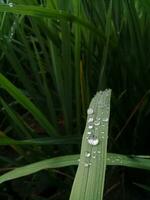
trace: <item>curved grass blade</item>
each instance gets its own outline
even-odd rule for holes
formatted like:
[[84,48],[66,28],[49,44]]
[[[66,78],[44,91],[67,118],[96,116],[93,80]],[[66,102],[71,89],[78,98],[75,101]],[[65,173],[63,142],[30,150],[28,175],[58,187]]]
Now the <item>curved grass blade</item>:
[[20,131],[24,134],[21,135],[27,136],[25,137],[29,138],[31,137],[29,127],[27,130],[27,127],[24,121],[20,116],[21,115],[17,115],[17,113],[8,105],[7,105],[5,101],[0,97],[0,102],[2,105],[8,116],[13,120],[17,127],[17,129],[22,130]]
[[[25,176],[38,172],[38,171],[50,168],[64,167],[74,165],[78,165],[78,160],[80,156],[80,155],[76,154],[78,155],[71,155],[53,158],[48,159],[34,163],[21,167],[19,167],[0,176],[0,183],[2,183],[6,181],[11,180]],[[107,153],[107,165],[117,165],[141,169],[150,170],[150,159],[139,158],[139,156],[128,156],[124,155]],[[1,156],[0,158],[1,160]]]
[[45,7],[43,8],[39,6],[34,6],[16,5],[12,6],[14,7],[9,7],[9,5],[5,5],[1,4],[0,7],[0,12],[5,12],[17,14],[32,16],[37,17],[44,17],[51,18],[68,20],[72,22],[75,22],[83,26],[91,31],[95,34],[99,36],[104,39],[104,37],[101,32],[96,28],[98,27],[93,26],[90,22],[83,20],[82,19],[78,17],[73,15],[74,14],[69,14],[66,12],[65,11],[46,8]]
[[11,145],[48,145],[52,144],[52,145],[56,144],[60,145],[67,144],[78,144],[80,140],[80,138],[76,136],[71,136],[57,137],[53,138],[55,137],[48,137],[32,139],[22,140],[17,140],[9,137],[5,135],[2,136],[2,138],[0,134],[0,146]]
[[52,168],[67,167],[65,166],[76,165],[78,163],[77,158],[80,156],[76,155],[72,155],[70,156],[65,156],[54,158],[49,159],[45,160],[35,163],[27,165],[23,167],[17,168],[11,171],[4,174],[5,175],[0,176],[0,183],[2,183],[6,181],[21,177],[37,172],[44,169]]
[[148,186],[143,184],[137,183],[132,183],[135,185],[140,188],[150,192],[150,186]]
[[81,150],[80,161],[72,189],[70,200],[76,200],[74,199],[83,200],[92,200],[97,199],[102,200],[103,196],[104,183],[106,166],[107,150],[108,127],[110,108],[110,102],[111,90],[107,90],[98,92],[92,100],[90,106],[88,110],[88,115],[87,122],[83,137]]
[[1,73],[0,75],[0,87],[2,87],[4,89],[14,98],[24,107],[30,112],[39,123],[46,131],[49,135],[57,135],[57,133],[55,129],[49,122],[47,119],[39,109],[30,101],[28,97],[27,97],[16,87],[6,78]]

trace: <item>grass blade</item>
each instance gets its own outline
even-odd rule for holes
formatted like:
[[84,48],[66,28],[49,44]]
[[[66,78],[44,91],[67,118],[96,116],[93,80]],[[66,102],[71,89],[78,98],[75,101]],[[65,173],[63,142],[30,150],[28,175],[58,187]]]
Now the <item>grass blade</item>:
[[44,169],[52,168],[56,168],[68,166],[73,165],[78,163],[77,158],[80,156],[76,155],[72,155],[70,156],[65,156],[54,158],[49,159],[45,160],[35,163],[27,165],[23,167],[17,168],[5,174],[0,177],[0,183],[2,183],[6,181],[21,177],[37,172]]
[[76,22],[76,23],[80,24],[85,27],[91,31],[95,34],[102,37],[104,40],[104,36],[101,33],[97,28],[87,21],[83,20],[80,18],[71,14],[69,14],[66,12],[65,11],[46,8],[45,7],[43,8],[39,6],[33,6],[15,5],[14,7],[10,7],[7,5],[0,5],[0,12],[5,12],[17,14],[32,16],[39,17],[44,17],[57,19],[61,19],[68,20],[72,22]]
[[22,135],[21,133],[21,136],[25,136],[25,137],[29,138],[31,137],[30,133],[33,132],[27,128],[27,126],[24,121],[22,117],[21,119],[20,115],[16,115],[18,114],[8,105],[6,103],[2,98],[0,98],[0,102],[2,105],[8,116],[13,120],[16,125],[17,129],[21,131]]
[[1,74],[0,75],[0,86],[3,88],[13,97],[23,106],[30,112],[39,123],[47,132],[50,135],[55,134],[53,135],[57,135],[57,133],[55,129],[53,127],[45,117],[41,111],[30,101],[28,97],[27,97],[17,88],[6,78]]
[[[25,176],[35,173],[41,170],[60,167],[64,167],[74,165],[78,165],[78,160],[80,156],[80,155],[76,154],[78,155],[61,156],[61,157],[52,158],[41,161],[34,163],[21,167],[19,167],[0,176],[0,183],[2,183],[6,181],[11,180]],[[141,169],[150,170],[150,159],[147,159],[141,158],[138,156],[130,156],[124,155],[107,153],[107,165],[114,165],[123,166]]]
[[79,139],[81,138],[74,136],[75,137],[71,136],[59,137],[60,138],[56,137],[55,138],[53,137],[35,138],[35,139],[18,140],[11,138],[3,134],[4,135],[0,135],[0,146],[11,145],[26,145],[24,146],[29,145],[50,145],[61,144],[59,145],[68,144],[74,144],[79,143]]
[[[82,145],[81,150],[80,163],[76,175],[71,194],[70,200],[78,199],[79,200],[103,199],[103,194],[105,175],[106,166],[107,150],[108,125],[109,119],[110,106],[110,102],[111,90],[105,90],[104,92],[100,92],[96,94],[96,96],[92,100],[88,111],[89,117],[88,115],[87,123],[83,137]],[[95,122],[89,122],[90,120],[93,121]]]

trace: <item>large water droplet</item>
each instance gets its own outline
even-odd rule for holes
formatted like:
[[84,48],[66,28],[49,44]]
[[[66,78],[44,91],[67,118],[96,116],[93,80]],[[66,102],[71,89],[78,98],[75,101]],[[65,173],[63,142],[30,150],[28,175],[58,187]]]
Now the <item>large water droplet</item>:
[[97,136],[92,135],[88,137],[88,142],[89,144],[94,146],[98,145],[99,141],[99,138],[98,140]]
[[91,153],[89,152],[85,152],[85,157],[89,158],[91,155]]
[[91,108],[90,107],[87,111],[88,116],[89,115],[94,113],[93,109]]
[[95,120],[93,118],[89,118],[88,121],[89,122],[93,122]]
[[98,154],[102,153],[100,152],[102,151],[97,151]]

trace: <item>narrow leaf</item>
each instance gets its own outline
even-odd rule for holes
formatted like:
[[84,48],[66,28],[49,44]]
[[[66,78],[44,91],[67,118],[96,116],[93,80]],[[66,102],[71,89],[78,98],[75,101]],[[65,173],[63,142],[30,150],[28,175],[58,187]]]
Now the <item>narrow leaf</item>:
[[87,112],[88,114],[87,122],[85,130],[83,137],[81,150],[80,161],[72,189],[70,200],[76,200],[74,199],[83,200],[100,199],[102,200],[103,196],[104,183],[106,166],[107,150],[108,127],[110,108],[110,102],[111,90],[105,90],[105,91],[97,93],[95,97],[92,100],[89,108]]
[[1,74],[0,75],[0,86],[3,88],[14,98],[23,106],[30,112],[39,123],[47,132],[50,135],[54,134],[55,135],[57,134],[55,129],[54,128],[49,122],[40,110],[30,101],[28,97],[27,97],[17,88],[6,78]]
[[[70,156],[65,156],[53,158],[48,159],[34,163],[21,167],[19,167],[0,176],[0,183],[2,183],[6,181],[11,180],[22,177],[28,175],[32,174],[41,170],[52,168],[62,167],[74,165],[78,165],[78,162],[80,155],[68,155]],[[150,159],[147,159],[141,158],[138,156],[131,156],[116,154],[107,153],[107,165],[114,166],[112,165],[124,166],[128,167],[141,169],[150,170]],[[0,157],[1,160],[3,158],[1,157]]]

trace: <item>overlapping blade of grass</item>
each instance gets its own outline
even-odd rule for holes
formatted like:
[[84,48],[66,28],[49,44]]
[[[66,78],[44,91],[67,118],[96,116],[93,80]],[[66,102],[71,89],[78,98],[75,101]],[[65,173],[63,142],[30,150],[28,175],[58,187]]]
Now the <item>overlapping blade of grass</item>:
[[[43,104],[39,101],[41,105],[40,106],[43,111],[47,116],[50,121],[57,127],[57,120],[56,113],[54,108],[54,104],[50,88],[49,87],[48,80],[47,76],[49,68],[46,66],[51,66],[51,65],[48,53],[46,49],[47,48],[45,38],[43,35],[44,31],[42,27],[44,23],[44,21],[39,20],[38,22],[34,19],[30,19],[30,22],[32,26],[31,33],[32,34],[36,36],[27,37],[26,32],[29,30],[24,30],[24,26],[22,23],[22,29],[18,28],[20,33],[18,37],[20,37],[23,42],[25,49],[25,54],[28,56],[29,64],[31,68],[30,72],[33,79],[37,81],[36,82],[35,86],[37,91],[38,90],[40,98],[42,99],[43,98],[45,103],[47,104],[43,108]],[[32,43],[33,47],[32,49],[31,45]],[[38,43],[37,45],[37,41],[38,39]],[[42,54],[41,56],[41,52],[42,50]]]
[[150,192],[150,187],[146,185],[138,183],[134,183],[135,186],[136,184],[136,186],[141,188]]
[[[15,46],[6,40],[4,40],[2,44],[3,50],[3,52],[6,56],[7,60],[10,64],[14,71],[17,77],[19,78],[20,82],[21,83],[22,83],[24,87],[28,92],[30,94],[32,94],[32,96],[35,100],[36,102],[36,93],[35,88],[31,85],[33,84],[31,80],[28,77],[26,73],[24,68],[23,68],[21,64],[20,59],[23,56],[19,54],[18,54],[19,56],[18,57],[14,50],[15,48]],[[4,43],[5,41],[5,45]]]
[[[76,107],[76,111],[77,127],[77,133],[80,133],[81,127],[81,95],[81,91],[80,84],[81,86],[80,79],[80,63],[81,45],[81,28],[79,24],[75,24],[74,27],[75,39],[74,37],[75,42],[74,47],[74,57],[75,63],[74,61],[75,75],[75,96],[76,104],[75,102]],[[76,16],[80,16],[81,14],[81,4],[79,0],[77,0],[73,2],[73,4],[74,12]]]
[[[108,127],[110,107],[110,102],[111,90],[105,90],[105,91],[97,93],[95,97],[92,100],[88,111],[92,110],[88,117],[86,126],[83,137],[81,151],[80,161],[72,189],[70,200],[78,199],[80,200],[103,199],[103,193],[106,167],[107,149]],[[88,122],[91,118],[93,122]],[[89,140],[92,140],[92,144],[91,144]],[[88,135],[90,133],[93,135]]]
[[[63,19],[60,19],[59,23],[60,25],[61,43],[61,65],[64,86],[63,88],[64,92],[64,98],[63,96],[64,101],[63,104],[64,102],[63,108],[64,106],[64,115],[66,130],[68,134],[71,131],[72,127],[72,120],[73,101],[72,103],[73,97],[72,99],[73,91],[73,77],[72,58],[72,51],[71,30],[71,24],[67,21]],[[63,0],[58,3],[59,7],[59,10],[66,11],[64,12],[68,12],[70,11],[71,3],[64,0]]]
[[87,28],[95,34],[100,36],[104,39],[103,35],[102,34],[93,24],[82,19],[74,15],[68,13],[61,10],[52,10],[48,8],[44,8],[37,6],[32,6],[16,5],[12,7],[9,7],[9,5],[0,5],[0,12],[7,12],[17,14],[32,16],[37,17],[45,17],[57,19],[62,19],[69,20],[69,21],[78,23]]
[[17,128],[17,129],[21,131],[21,136],[18,137],[22,137],[24,136],[28,138],[32,137],[31,136],[31,133],[34,132],[30,130],[32,129],[29,129],[21,117],[10,107],[6,103],[2,98],[0,98],[0,102],[2,105],[7,114],[12,120],[16,124]]
[[106,75],[107,63],[107,59],[109,52],[108,53],[109,49],[110,38],[112,27],[111,29],[112,23],[111,17],[112,13],[112,0],[110,0],[108,9],[106,19],[106,25],[105,30],[106,42],[103,50],[102,59],[100,72],[99,81],[98,89],[102,89],[106,88],[107,84],[106,86],[107,80]]
[[17,88],[6,78],[1,74],[0,75],[0,84],[1,88],[5,89],[10,95],[14,98],[23,106],[30,112],[43,128],[46,130],[47,134],[52,135],[58,135],[58,134],[55,129],[50,123],[40,110],[33,104],[27,96],[26,96]]
[[[67,155],[69,156],[64,156],[53,158],[48,159],[34,163],[26,165],[22,167],[19,167],[4,174],[0,176],[0,183],[18,178],[32,174],[37,172],[41,170],[47,169],[64,167],[74,165],[78,165],[79,161],[78,162],[80,155]],[[123,166],[135,168],[140,169],[150,170],[150,160],[148,159],[141,158],[134,156],[129,156],[117,154],[113,154],[109,153],[107,155],[107,165],[114,166]],[[12,162],[10,161],[6,159],[6,162]]]
[[0,177],[0,183],[17,178],[31,174],[39,171],[39,170],[51,168],[56,168],[68,166],[73,165],[77,165],[78,161],[79,155],[73,155],[69,156],[65,156],[54,158],[49,159],[45,160],[35,163],[22,167],[14,169],[14,170],[7,173],[1,176]]
[[51,137],[37,138],[33,139],[19,140],[14,139],[9,137],[4,134],[1,136],[0,137],[0,146],[11,145],[23,145],[27,146],[28,145],[54,145],[56,144],[60,145],[67,144],[78,144],[80,140],[80,138],[76,136],[72,136],[56,137]]

